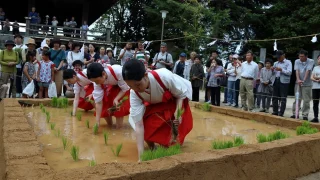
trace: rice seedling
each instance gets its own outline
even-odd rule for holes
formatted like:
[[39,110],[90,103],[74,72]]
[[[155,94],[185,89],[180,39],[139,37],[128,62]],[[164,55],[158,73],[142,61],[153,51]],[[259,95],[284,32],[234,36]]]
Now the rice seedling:
[[201,107],[201,108],[203,111],[207,111],[207,112],[211,111],[211,105],[208,103],[203,103]]
[[62,139],[62,142],[64,150],[66,150],[69,145],[69,141],[68,141],[67,137],[64,136],[60,139]]
[[57,97],[53,97],[51,101],[51,103],[52,107],[57,107],[58,99]]
[[59,128],[58,130],[55,131],[55,135],[56,137],[60,137],[61,132]]
[[103,133],[105,146],[106,145],[108,144],[108,140],[109,134],[105,131]]
[[76,115],[77,120],[80,121],[82,120],[82,113],[81,112],[77,112]]
[[91,167],[96,166],[97,163],[96,162],[93,158],[89,163],[90,168]]
[[122,143],[118,145],[117,144],[116,151],[114,151],[114,150],[111,146],[112,153],[113,151],[114,156],[118,157],[121,151],[122,147]]
[[63,108],[67,108],[69,103],[68,100],[68,98],[62,98]]
[[44,114],[46,111],[46,110],[43,106],[42,111]]
[[73,116],[73,112],[71,110],[70,115]]
[[44,108],[44,106],[41,102],[40,105],[40,109]]
[[53,130],[55,129],[55,125],[57,124],[54,123],[50,123],[50,129]]
[[284,139],[289,137],[289,135],[284,133],[280,131],[276,131],[275,133],[271,133],[267,135],[259,134],[257,135],[257,139],[259,143],[269,142],[281,139]]
[[244,144],[244,139],[241,137],[235,137],[233,141],[213,141],[212,145],[212,149],[225,149],[235,147],[237,147],[243,144]]
[[318,133],[320,131],[316,128],[313,128],[311,127],[309,122],[306,121],[305,123],[304,121],[302,125],[297,127],[296,129],[296,133],[297,135],[310,134]]
[[90,126],[89,123],[90,125],[90,122],[87,118],[86,122],[86,126],[89,130]]
[[[178,125],[175,125],[173,122],[172,125],[172,129],[171,127],[172,131],[172,142],[175,143],[177,142],[178,132]],[[177,110],[177,116],[176,118],[177,120],[181,118],[182,114],[184,113],[184,109],[180,108]]]
[[96,135],[98,134],[98,131],[99,127],[97,123],[93,126],[93,134]]
[[58,98],[57,101],[57,106],[55,107],[59,108],[63,108],[63,99],[62,98]]
[[213,141],[212,145],[212,149],[223,149],[232,148],[233,146],[233,142],[231,141]]
[[157,149],[153,150],[148,150],[143,153],[140,158],[142,161],[146,161],[151,160],[168,156],[176,155],[181,153],[181,149],[179,144],[175,144],[177,145],[170,146],[169,148],[165,148],[161,146],[157,147]]
[[49,123],[50,123],[50,121],[51,117],[49,112],[46,112],[46,122]]
[[111,114],[118,110],[124,102],[128,100],[129,99],[128,96],[126,96],[122,98],[122,101],[121,99],[119,103],[116,107],[115,105],[108,109],[108,112]]
[[70,153],[74,161],[78,161],[79,159],[79,147],[78,146],[74,146],[74,144],[71,148]]

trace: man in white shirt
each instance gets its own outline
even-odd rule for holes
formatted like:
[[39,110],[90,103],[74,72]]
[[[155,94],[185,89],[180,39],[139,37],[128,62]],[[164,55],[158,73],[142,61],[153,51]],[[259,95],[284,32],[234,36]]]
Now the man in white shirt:
[[[242,106],[245,111],[249,110],[249,111],[253,112],[254,106],[254,102],[253,85],[253,81],[258,75],[259,67],[258,69],[258,64],[253,61],[253,53],[252,51],[248,51],[246,55],[246,62],[242,63],[242,68],[240,86],[240,93]],[[248,107],[246,102],[248,99]]]
[[167,52],[167,44],[163,42],[162,44],[161,42],[161,51],[154,56],[153,61],[155,69],[166,68],[171,71],[172,69],[173,64],[173,60],[171,54]]
[[52,24],[51,31],[54,36],[56,34],[57,24],[58,26],[58,21],[57,21],[55,16],[54,16],[51,23]]

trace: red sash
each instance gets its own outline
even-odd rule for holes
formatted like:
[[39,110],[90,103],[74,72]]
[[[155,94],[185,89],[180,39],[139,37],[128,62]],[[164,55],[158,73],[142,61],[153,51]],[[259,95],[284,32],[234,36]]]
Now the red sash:
[[[92,110],[94,107],[92,103],[91,102],[87,102],[85,98],[80,97],[79,99],[78,108],[84,109],[86,111]],[[86,97],[92,94],[93,90],[94,90],[93,83],[90,84],[84,87],[85,93],[86,91],[85,97]],[[78,75],[79,74],[85,78],[88,78],[81,72],[83,71],[78,71]],[[77,83],[81,88],[82,86],[78,81]],[[93,98],[90,99],[93,100]]]

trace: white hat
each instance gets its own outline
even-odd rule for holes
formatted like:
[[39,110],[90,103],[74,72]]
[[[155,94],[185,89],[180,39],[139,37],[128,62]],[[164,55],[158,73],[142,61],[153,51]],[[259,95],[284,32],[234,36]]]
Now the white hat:
[[48,48],[50,47],[46,44],[45,43],[42,47],[41,45],[41,49],[46,48],[50,49]]
[[235,54],[231,57],[237,59],[239,58],[239,55]]
[[112,49],[111,48],[107,48],[106,51],[112,51]]

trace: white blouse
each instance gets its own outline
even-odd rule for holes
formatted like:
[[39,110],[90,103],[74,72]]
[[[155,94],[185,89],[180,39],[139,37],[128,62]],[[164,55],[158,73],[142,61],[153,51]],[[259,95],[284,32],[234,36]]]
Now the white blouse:
[[[123,79],[122,74],[122,66],[118,65],[113,65],[111,66],[109,65],[113,70],[118,80],[116,80],[107,67],[104,69],[107,74],[108,78],[104,80],[104,85],[118,85],[121,89],[124,92],[128,91],[130,88]],[[104,91],[101,85],[97,85],[95,82],[94,85],[93,97],[96,103],[101,102],[103,98],[104,94]]]
[[72,52],[74,51],[69,51],[67,56],[68,68],[68,69],[72,69],[72,63],[77,60],[79,60],[83,62],[84,62],[84,52],[82,51],[77,52],[79,53]]
[[78,73],[77,72],[77,77],[81,80],[76,83],[75,82],[73,89],[74,89],[74,93],[76,94],[80,93],[80,97],[85,98],[86,91],[85,93],[84,88],[87,84],[88,85],[92,83],[87,77],[87,71],[85,68],[82,72],[85,77]]
[[[191,100],[192,98],[192,87],[190,81],[187,80],[173,73],[165,68],[160,68],[162,69],[155,70],[164,84],[174,97],[178,99],[183,99],[187,98]],[[132,127],[135,129],[134,124],[142,120],[145,112],[146,107],[144,106],[143,102],[132,89],[130,92],[130,110],[129,121]],[[160,85],[151,73],[147,73],[150,81],[150,94],[144,92],[139,94],[143,99],[151,104],[161,103],[164,91]]]

